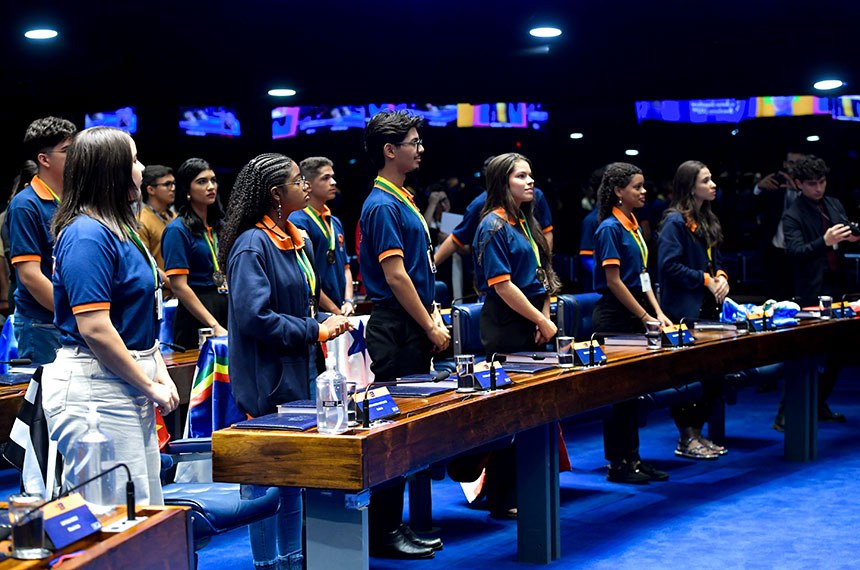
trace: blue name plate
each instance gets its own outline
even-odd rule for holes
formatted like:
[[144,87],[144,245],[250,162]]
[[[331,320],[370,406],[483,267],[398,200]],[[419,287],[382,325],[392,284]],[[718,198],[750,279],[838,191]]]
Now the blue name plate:
[[[505,370],[500,366],[495,366],[496,383],[496,387],[499,388],[511,385],[513,382],[508,376]],[[482,389],[490,389],[490,374],[489,370],[481,370],[474,373],[476,381]]]
[[676,347],[680,345],[680,338],[683,338],[683,345],[690,345],[694,343],[695,339],[685,323],[684,325],[675,325],[664,327],[662,329],[662,347]]
[[607,358],[599,343],[595,340],[576,343],[573,346],[575,357],[575,365],[580,366],[589,366],[591,362],[591,351],[593,348],[593,361],[594,365],[599,365],[606,364]]
[[854,312],[849,303],[844,303],[844,310],[843,307],[843,303],[839,302],[835,302],[832,304],[832,308],[831,312],[834,317],[843,318],[851,318],[856,316],[855,312]]
[[[369,409],[369,421],[374,421],[391,417],[400,414],[400,410],[386,387],[375,388],[371,388],[367,393],[367,398],[366,403]],[[365,396],[364,391],[360,391],[356,396],[356,404],[363,415],[365,406]]]
[[756,332],[762,332],[766,330],[775,330],[774,322],[772,317],[767,317],[767,325],[766,329],[762,316],[757,318],[752,318],[748,319],[749,326],[751,331]]
[[44,526],[46,534],[57,549],[61,549],[100,530],[102,526],[85,503],[83,497],[78,493],[74,493],[62,499],[45,507],[44,512]]

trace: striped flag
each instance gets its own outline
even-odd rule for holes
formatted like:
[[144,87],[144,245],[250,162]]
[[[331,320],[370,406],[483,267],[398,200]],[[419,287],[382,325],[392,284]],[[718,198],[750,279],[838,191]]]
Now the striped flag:
[[229,381],[228,364],[228,343],[226,337],[215,337],[207,340],[201,349],[192,386],[189,407],[189,423],[187,437],[195,438],[212,436],[212,432],[246,419],[245,415],[240,412],[234,401]]
[[[10,438],[3,451],[3,457],[16,468],[22,472],[22,485],[25,492],[40,495],[44,497],[51,496],[58,490],[62,480],[62,460],[57,450],[56,443],[50,440],[47,424],[42,406],[41,391],[41,381],[43,368],[40,366],[34,374],[27,388],[24,400],[12,427]],[[51,492],[46,494],[46,485],[51,486]],[[52,471],[52,478],[47,476]]]

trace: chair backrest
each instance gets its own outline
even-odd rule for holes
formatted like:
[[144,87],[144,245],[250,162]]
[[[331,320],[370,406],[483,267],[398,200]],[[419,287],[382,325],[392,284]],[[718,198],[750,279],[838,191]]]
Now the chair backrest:
[[579,340],[587,340],[593,333],[592,315],[596,302],[600,297],[600,293],[583,293],[570,295],[572,294],[559,295],[557,303],[557,326],[565,335],[574,337]]
[[480,314],[484,303],[480,302],[458,305],[454,305],[451,312],[452,316],[453,338],[453,351],[455,355],[468,354],[483,355],[484,351],[480,335]]
[[439,280],[435,280],[435,301],[438,302],[441,308],[447,308],[451,306],[451,297],[450,290],[446,282]]
[[[159,341],[173,344],[173,319],[178,306],[178,300],[174,298],[165,302],[164,305],[164,314],[159,326]],[[194,347],[187,347],[186,348],[191,349]],[[168,348],[168,352],[173,350]]]
[[[7,361],[13,359],[18,358],[17,340],[14,333],[14,314],[10,314],[4,323],[0,332],[0,360]],[[8,374],[9,368],[9,364],[0,364],[0,374]]]

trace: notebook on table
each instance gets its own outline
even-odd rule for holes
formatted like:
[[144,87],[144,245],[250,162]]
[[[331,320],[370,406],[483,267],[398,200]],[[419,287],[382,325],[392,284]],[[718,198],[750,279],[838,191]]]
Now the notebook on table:
[[266,415],[235,423],[232,427],[246,429],[262,429],[279,430],[302,431],[315,427],[317,423],[316,413],[277,413]]

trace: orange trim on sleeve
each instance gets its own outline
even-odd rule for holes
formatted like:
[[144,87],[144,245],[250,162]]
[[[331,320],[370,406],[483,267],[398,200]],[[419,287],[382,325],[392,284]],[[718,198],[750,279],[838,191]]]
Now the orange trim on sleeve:
[[703,272],[704,278],[704,285],[707,286],[711,278],[711,277],[706,271],[704,274]]
[[11,258],[11,264],[14,265],[18,263],[24,262],[28,262],[32,261],[39,262],[41,261],[41,256],[36,254],[29,254],[25,255],[21,255],[17,256]]
[[178,275],[188,275],[190,272],[190,270],[186,268],[173,268],[175,269],[166,270],[165,273],[167,276]]
[[466,245],[462,243],[460,239],[457,238],[455,234],[451,233],[453,234],[450,234],[452,239],[459,247],[464,248],[465,246]]
[[722,276],[727,280],[728,280],[728,276],[726,272],[722,270],[718,270],[716,273],[716,275],[717,277]]
[[584,256],[591,256],[595,253],[594,252],[593,250],[580,250],[579,253],[579,255]]
[[608,258],[602,262],[602,266],[616,265],[620,266],[621,264],[620,259],[614,258]]
[[111,305],[110,302],[97,302],[93,303],[90,303],[79,305],[72,307],[73,314],[79,314],[87,312],[97,311],[102,310],[109,310]]
[[553,230],[553,226],[551,225],[548,226],[542,229],[542,233],[546,234],[552,232]]
[[381,262],[391,256],[396,256],[405,257],[403,251],[400,249],[390,249],[383,252],[378,256],[378,260]]
[[487,281],[489,287],[491,287],[503,282],[511,280],[511,274],[504,274],[492,278]]
[[318,342],[324,342],[328,340],[330,334],[328,328],[325,324],[320,323],[319,325]]

